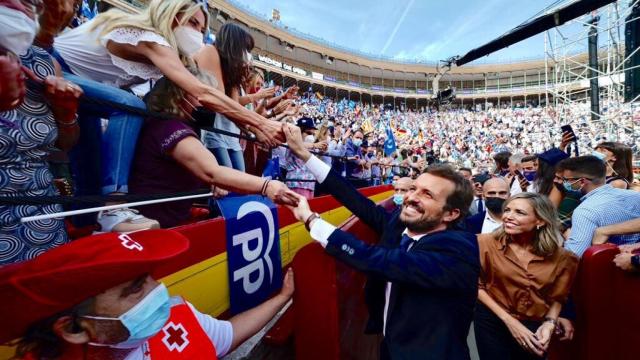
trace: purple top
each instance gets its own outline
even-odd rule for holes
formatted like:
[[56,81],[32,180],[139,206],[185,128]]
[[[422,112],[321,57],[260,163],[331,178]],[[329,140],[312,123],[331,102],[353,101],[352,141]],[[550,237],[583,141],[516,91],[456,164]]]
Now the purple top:
[[[147,121],[141,132],[137,145],[129,182],[129,189],[131,194],[159,194],[191,191],[205,188],[206,185],[168,154],[180,141],[190,136],[199,138],[191,127],[179,120],[162,120],[152,119]],[[173,227],[190,218],[191,200],[185,200],[144,206],[137,208],[147,218],[158,220],[162,228]]]

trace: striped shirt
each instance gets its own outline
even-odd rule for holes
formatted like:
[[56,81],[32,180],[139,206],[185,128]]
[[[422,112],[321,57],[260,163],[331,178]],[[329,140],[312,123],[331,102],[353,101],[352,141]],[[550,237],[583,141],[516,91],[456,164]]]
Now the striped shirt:
[[[580,257],[591,245],[592,239],[596,228],[609,225],[623,222],[640,217],[640,192],[618,189],[608,185],[604,185],[594,190],[593,190],[581,198],[581,203],[574,211],[572,217],[572,225],[570,237],[566,240],[564,247]],[[609,242],[618,245],[640,242],[640,233],[618,236],[613,236],[609,238]]]

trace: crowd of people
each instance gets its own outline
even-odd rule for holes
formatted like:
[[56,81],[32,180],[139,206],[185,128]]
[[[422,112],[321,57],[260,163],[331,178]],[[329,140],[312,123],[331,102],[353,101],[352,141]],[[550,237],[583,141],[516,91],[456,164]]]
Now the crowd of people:
[[[205,0],[153,0],[137,15],[111,9],[75,27],[70,26],[80,7],[81,0],[0,0],[0,185],[2,197],[109,195],[110,205],[123,203],[85,218],[22,221],[25,217],[58,214],[64,208],[57,204],[0,204],[0,287],[12,301],[2,313],[11,315],[11,322],[0,334],[0,342],[20,337],[19,358],[124,358],[129,359],[166,358],[159,331],[170,320],[182,323],[201,335],[193,353],[221,356],[259,330],[290,300],[294,289],[292,272],[288,272],[280,295],[226,322],[200,313],[184,300],[169,297],[166,288],[152,277],[156,265],[185,251],[189,242],[176,232],[155,232],[189,222],[193,201],[184,200],[127,208],[127,195],[157,195],[211,189],[210,215],[218,216],[215,200],[231,192],[263,195],[280,205],[288,207],[329,254],[368,274],[367,298],[370,314],[368,330],[384,334],[382,358],[468,358],[466,336],[473,320],[481,359],[523,359],[544,357],[553,336],[572,337],[571,315],[564,312],[581,255],[592,245],[610,242],[621,247],[614,264],[624,271],[640,271],[640,195],[633,169],[633,153],[640,147],[640,110],[629,104],[603,103],[603,121],[592,121],[586,102],[560,108],[521,105],[513,107],[399,109],[327,97],[293,86],[285,89],[269,84],[264,73],[252,66],[253,37],[242,26],[229,22],[220,28],[212,45],[204,43],[210,17]],[[381,245],[370,246],[330,225],[309,209],[307,199],[329,193],[381,235]],[[394,211],[372,204],[356,188],[392,184]],[[84,226],[104,234],[72,241],[67,229]],[[15,315],[21,305],[30,311]],[[152,240],[165,235],[161,245]]]

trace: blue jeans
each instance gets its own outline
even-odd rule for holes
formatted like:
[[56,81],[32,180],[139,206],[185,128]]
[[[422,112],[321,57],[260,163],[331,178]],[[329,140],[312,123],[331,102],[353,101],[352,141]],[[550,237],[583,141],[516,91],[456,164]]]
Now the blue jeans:
[[[127,193],[130,168],[135,151],[137,140],[143,124],[143,118],[108,106],[87,101],[82,101],[79,108],[80,139],[69,155],[71,160],[77,192],[81,195],[109,194],[115,192]],[[121,89],[68,73],[64,73],[64,78],[80,86],[87,97],[100,100],[104,100],[145,110],[146,106],[143,101],[133,94]],[[102,133],[101,118],[109,119],[107,130]]]
[[245,173],[245,167],[243,155],[243,151],[237,151],[224,148],[214,148],[210,150],[214,155],[219,165],[232,168]]

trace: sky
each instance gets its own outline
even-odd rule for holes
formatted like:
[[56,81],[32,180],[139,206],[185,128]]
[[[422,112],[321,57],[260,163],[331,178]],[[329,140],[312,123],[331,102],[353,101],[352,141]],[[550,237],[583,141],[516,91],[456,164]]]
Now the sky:
[[[370,54],[381,55],[399,60],[439,61],[455,55],[461,55],[492,40],[537,14],[557,0],[350,0],[232,0],[270,18],[273,7],[281,13],[281,22],[289,27],[321,38],[331,43]],[[483,62],[502,62],[544,57],[544,42],[542,34],[479,60]]]

